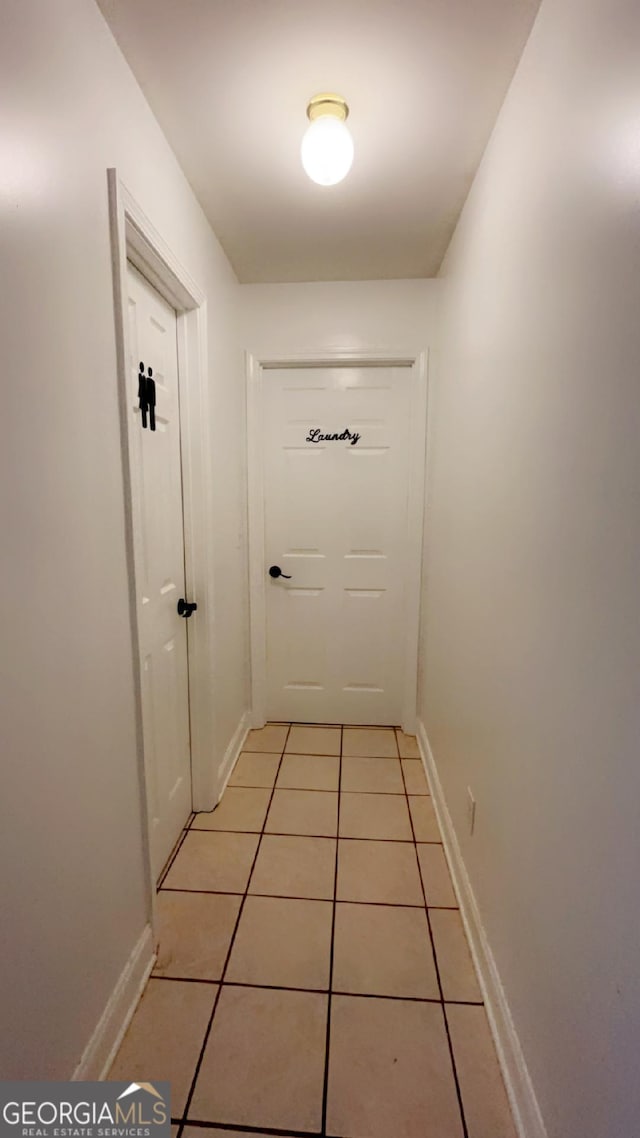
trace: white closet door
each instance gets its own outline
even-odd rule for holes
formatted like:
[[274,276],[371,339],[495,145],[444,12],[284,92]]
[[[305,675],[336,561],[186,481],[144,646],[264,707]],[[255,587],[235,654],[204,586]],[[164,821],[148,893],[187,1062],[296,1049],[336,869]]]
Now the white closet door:
[[[133,510],[138,622],[141,660],[144,745],[150,814],[152,864],[158,876],[191,811],[191,787],[187,647],[187,621],[177,613],[177,601],[184,596],[184,549],[176,313],[132,265],[128,265],[129,359],[129,414],[133,421],[131,433]],[[156,393],[155,430],[151,430],[149,414],[143,428],[138,393],[140,363],[146,376],[151,368]]]
[[269,719],[362,724],[398,724],[402,717],[404,642],[404,591],[407,557],[407,519],[409,480],[409,420],[412,374],[410,368],[374,366],[264,370],[265,535],[267,567],[279,567],[289,577],[267,578],[267,714]]

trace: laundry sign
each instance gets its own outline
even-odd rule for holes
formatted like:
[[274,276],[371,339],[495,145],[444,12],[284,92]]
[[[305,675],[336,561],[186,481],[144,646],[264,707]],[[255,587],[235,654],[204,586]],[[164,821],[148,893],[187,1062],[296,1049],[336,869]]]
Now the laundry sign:
[[326,433],[322,433],[320,428],[310,428],[306,441],[316,444],[323,442],[348,442],[352,445],[356,445],[362,436],[357,432],[353,432],[346,426],[342,432]]

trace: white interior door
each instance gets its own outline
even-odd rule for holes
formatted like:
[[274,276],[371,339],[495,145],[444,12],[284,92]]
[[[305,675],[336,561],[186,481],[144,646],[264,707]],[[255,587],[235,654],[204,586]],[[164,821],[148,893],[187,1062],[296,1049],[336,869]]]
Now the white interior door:
[[276,565],[291,579],[267,576],[266,605],[267,715],[268,719],[379,725],[401,723],[405,677],[405,585],[409,555],[407,529],[409,488],[410,414],[413,375],[410,367],[368,367],[269,369],[263,372],[266,569]]
[[[188,695],[187,620],[177,614],[177,601],[184,596],[184,540],[181,466],[176,313],[130,263],[127,276],[129,327],[128,400],[135,566],[142,694],[142,713],[152,866],[157,878],[189,815],[191,808],[190,740]],[[139,368],[143,363],[145,376],[151,371],[155,386],[155,430],[151,429],[150,411],[145,429],[139,403]]]

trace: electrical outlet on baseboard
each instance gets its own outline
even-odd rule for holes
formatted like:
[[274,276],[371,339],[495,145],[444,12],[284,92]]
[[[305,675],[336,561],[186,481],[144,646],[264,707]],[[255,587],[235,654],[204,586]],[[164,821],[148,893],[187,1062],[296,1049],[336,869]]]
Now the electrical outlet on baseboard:
[[473,835],[475,826],[476,802],[470,787],[467,787],[467,823],[469,835]]

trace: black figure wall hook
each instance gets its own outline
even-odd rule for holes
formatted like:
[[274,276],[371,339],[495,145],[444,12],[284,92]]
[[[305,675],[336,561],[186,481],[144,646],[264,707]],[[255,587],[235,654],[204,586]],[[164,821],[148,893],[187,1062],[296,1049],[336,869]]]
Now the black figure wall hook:
[[139,365],[138,388],[138,397],[143,429],[147,428],[147,412],[149,415],[149,426],[152,431],[156,431],[155,413],[156,397],[155,382],[152,377],[152,368],[148,366],[148,376],[144,375],[145,364],[141,361]]

